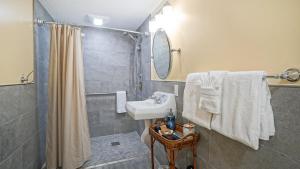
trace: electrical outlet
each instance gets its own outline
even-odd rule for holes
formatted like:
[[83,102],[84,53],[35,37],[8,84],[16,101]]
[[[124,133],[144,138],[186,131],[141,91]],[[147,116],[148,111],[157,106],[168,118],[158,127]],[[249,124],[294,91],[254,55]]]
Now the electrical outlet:
[[178,85],[176,85],[178,84],[174,85],[174,92],[175,96],[178,96]]

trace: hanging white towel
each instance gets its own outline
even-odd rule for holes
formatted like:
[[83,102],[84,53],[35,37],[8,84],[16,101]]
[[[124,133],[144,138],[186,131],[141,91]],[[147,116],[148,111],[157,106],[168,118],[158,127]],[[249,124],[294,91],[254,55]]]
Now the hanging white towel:
[[201,87],[208,88],[209,84],[209,76],[208,72],[205,72],[201,73],[193,73],[188,75],[186,81],[184,92],[183,107],[183,111],[182,116],[187,119],[199,125],[208,129],[210,129],[210,126],[212,114],[204,111],[200,111],[199,107],[200,95],[200,91]]
[[260,139],[265,140],[269,140],[269,137],[275,135],[275,128],[273,111],[271,105],[270,101],[271,99],[271,94],[266,80],[263,81],[262,92],[265,92],[260,96],[262,97],[261,108],[261,113],[260,132]]
[[270,103],[270,93],[268,87],[263,79],[265,73],[262,71],[252,71],[250,72],[232,72],[228,73],[224,78],[223,83],[222,98],[221,109],[221,115],[213,116],[212,121],[211,128],[216,131],[222,134],[247,145],[256,150],[259,148],[259,138],[267,139],[275,133],[273,114],[272,109]]
[[126,100],[127,102],[126,95],[126,91],[117,91],[116,94],[116,100],[117,104],[116,102],[117,106],[116,104],[117,109],[117,113],[125,113],[126,111]]
[[199,107],[200,111],[215,114],[220,114],[221,112],[220,107],[221,109],[221,101],[222,87],[223,79],[227,72],[228,71],[212,71],[208,73],[209,77],[209,83],[205,86],[201,86],[200,93]]

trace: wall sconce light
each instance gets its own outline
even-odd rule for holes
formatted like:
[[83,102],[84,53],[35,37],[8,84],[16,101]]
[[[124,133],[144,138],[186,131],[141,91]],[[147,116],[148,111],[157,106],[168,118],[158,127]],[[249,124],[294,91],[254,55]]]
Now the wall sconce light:
[[155,32],[160,28],[162,28],[166,30],[172,30],[175,26],[176,22],[178,22],[177,16],[175,11],[174,10],[172,6],[168,5],[166,6],[164,6],[160,13],[156,14],[153,18],[149,23],[149,31],[151,32]]
[[173,7],[169,5],[162,7],[162,10],[151,19],[149,25],[149,31],[153,33],[157,31],[157,30],[161,28],[165,30],[170,33],[175,32],[179,25],[184,19],[185,18],[183,14],[180,9],[173,8]]

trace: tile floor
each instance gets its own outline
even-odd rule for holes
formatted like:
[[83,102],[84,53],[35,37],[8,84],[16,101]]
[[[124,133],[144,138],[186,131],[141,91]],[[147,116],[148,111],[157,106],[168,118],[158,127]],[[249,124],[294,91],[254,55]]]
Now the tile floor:
[[[86,163],[83,168],[86,169],[150,169],[151,167],[150,151],[146,145],[140,141],[140,137],[137,132],[129,132],[131,133],[117,134],[97,137],[91,138],[92,154],[91,160]],[[119,142],[119,145],[112,146],[110,142]],[[157,160],[155,166],[159,166]],[[154,167],[157,168],[159,167]]]

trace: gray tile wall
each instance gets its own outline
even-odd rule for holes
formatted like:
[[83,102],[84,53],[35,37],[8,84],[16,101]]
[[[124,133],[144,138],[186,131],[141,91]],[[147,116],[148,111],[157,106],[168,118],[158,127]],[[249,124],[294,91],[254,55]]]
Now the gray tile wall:
[[[300,88],[273,87],[271,88],[272,98],[271,103],[273,107],[275,119],[276,131],[276,135],[269,141],[261,141],[259,150],[255,151],[242,144],[232,140],[217,133],[197,126],[196,131],[202,135],[197,149],[198,155],[197,159],[198,163],[198,168],[207,169],[300,169],[300,103]],[[167,82],[146,80],[144,86],[143,91],[139,93],[140,99],[144,99],[150,96],[153,92],[157,91],[172,92],[175,84],[179,85],[179,95],[176,99],[178,116],[177,121],[181,123],[187,122],[181,115],[183,104],[183,92],[185,83],[181,82]],[[192,164],[192,157],[189,151],[185,150],[178,155],[177,160],[178,168],[183,169],[189,164]],[[156,143],[155,148],[155,155],[162,165],[167,163],[166,155],[162,146]],[[142,45],[141,58],[147,57],[150,58],[150,39],[145,39],[144,37]],[[143,62],[142,69],[146,72],[150,69],[150,62]],[[150,75],[145,73],[143,78],[148,79]],[[145,30],[146,21],[140,30]],[[140,129],[139,130],[143,131],[143,125],[139,125]]]
[[0,88],[0,156],[0,169],[36,169],[40,167],[39,158],[39,144],[38,117],[36,109],[36,97],[35,92],[36,88],[34,84],[24,85],[2,86]]
[[[141,40],[141,49],[139,58],[140,58],[140,64],[141,69],[140,70],[142,85],[142,90],[137,90],[137,98],[140,99],[147,97],[153,93],[149,93],[151,77],[151,69],[149,65],[151,64],[151,36],[143,36],[143,37]],[[138,31],[143,32],[149,32],[149,18],[147,18],[144,22],[139,28]]]
[[[135,88],[136,80],[134,75],[136,59],[135,50],[135,42],[127,36],[124,36],[122,32],[103,30],[88,28],[84,28],[83,32],[85,35],[83,39],[84,55],[85,77],[86,93],[113,93],[120,90],[124,90],[128,92],[127,96],[128,100],[135,100],[136,96]],[[134,131],[137,129],[136,122],[126,114],[116,114],[116,96],[112,94],[110,95],[87,96],[87,106],[89,117],[89,122],[91,137]]]
[[[151,86],[151,70],[149,65],[151,64],[151,47],[150,49],[151,43],[151,36],[144,36],[140,38],[140,46],[141,50],[139,51],[137,61],[140,65],[139,64],[140,69],[139,69],[137,74],[141,74],[139,81],[140,82],[142,87],[136,90],[137,100],[142,100],[152,95],[150,88]],[[149,16],[144,22],[138,29],[138,31],[143,32],[149,32]],[[144,120],[139,120],[141,121],[137,121],[137,123],[138,127],[137,132],[141,135],[144,129]]]
[[[37,91],[37,109],[39,117],[39,127],[40,135],[39,133],[40,141],[40,153],[41,163],[45,163],[45,151],[46,129],[47,117],[48,95],[48,66],[50,42],[50,30],[48,25],[41,26],[35,25],[34,29],[35,39],[35,62]],[[47,11],[40,3],[38,0],[34,0],[34,18],[38,18],[47,21],[53,21],[52,17]]]

